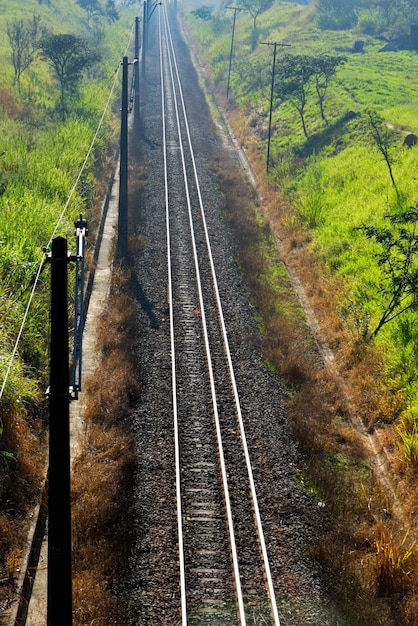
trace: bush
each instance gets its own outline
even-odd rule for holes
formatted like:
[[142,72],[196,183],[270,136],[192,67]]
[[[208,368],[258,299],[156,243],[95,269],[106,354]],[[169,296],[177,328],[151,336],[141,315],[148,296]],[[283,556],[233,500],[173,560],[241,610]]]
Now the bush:
[[351,29],[357,22],[357,15],[355,10],[357,2],[353,0],[350,2],[347,0],[319,0],[317,9],[318,11],[318,24],[321,29],[338,30]]
[[358,16],[357,21],[357,25],[360,32],[364,34],[371,35],[377,35],[382,33],[386,28],[387,24],[382,13],[376,10],[367,10],[361,12]]

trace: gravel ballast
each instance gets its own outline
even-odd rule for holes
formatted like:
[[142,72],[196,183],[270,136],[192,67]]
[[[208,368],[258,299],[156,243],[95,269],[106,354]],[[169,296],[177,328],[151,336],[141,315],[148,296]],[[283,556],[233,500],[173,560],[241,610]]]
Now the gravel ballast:
[[[260,350],[261,340],[252,305],[244,288],[242,276],[233,261],[235,247],[234,234],[222,217],[226,208],[221,184],[214,176],[210,166],[214,159],[225,168],[239,168],[239,158],[226,149],[213,124],[188,51],[173,20],[174,42],[184,91],[210,237],[237,383],[240,394],[245,427],[281,620],[284,625],[322,625],[337,626],[349,623],[338,612],[329,591],[322,582],[317,565],[310,555],[321,536],[321,530],[327,523],[327,512],[314,496],[303,488],[297,480],[297,470],[300,459],[297,443],[292,436],[285,411],[286,391],[278,377],[266,367]],[[133,139],[140,143],[141,157],[146,167],[146,185],[140,200],[130,207],[136,226],[135,238],[142,242],[141,249],[134,256],[137,290],[139,337],[137,351],[143,386],[141,400],[132,418],[131,427],[137,439],[138,464],[135,479],[135,497],[131,512],[132,523],[136,530],[136,541],[132,551],[126,594],[129,599],[130,624],[163,625],[180,623],[179,585],[172,412],[169,316],[167,297],[167,254],[163,178],[161,107],[156,19],[155,15],[147,62],[146,80],[141,83],[141,127]],[[254,623],[270,623],[259,607],[263,602],[254,602]],[[189,623],[202,623],[198,606]],[[230,620],[231,608],[226,608],[224,623],[238,623]],[[251,512],[242,511],[243,520]]]

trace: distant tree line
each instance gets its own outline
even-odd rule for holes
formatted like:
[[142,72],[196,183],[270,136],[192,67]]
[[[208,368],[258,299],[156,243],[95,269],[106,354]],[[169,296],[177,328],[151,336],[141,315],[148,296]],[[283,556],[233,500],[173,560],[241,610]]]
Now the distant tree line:
[[82,9],[86,11],[88,22],[94,19],[105,19],[110,22],[117,20],[119,16],[114,0],[76,0],[77,3]]
[[319,26],[324,29],[348,29],[358,24],[363,32],[371,34],[380,34],[386,31],[397,30],[405,30],[410,23],[418,20],[418,0],[317,0],[317,13]]

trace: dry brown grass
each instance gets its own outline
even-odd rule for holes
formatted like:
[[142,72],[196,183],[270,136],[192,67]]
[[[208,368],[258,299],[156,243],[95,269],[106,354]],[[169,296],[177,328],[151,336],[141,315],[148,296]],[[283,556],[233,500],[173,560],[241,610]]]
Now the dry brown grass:
[[[132,497],[133,472],[136,461],[135,442],[125,426],[127,417],[131,412],[141,392],[135,349],[137,330],[135,296],[135,278],[128,264],[113,268],[111,291],[105,312],[99,323],[97,349],[100,354],[100,366],[96,375],[88,381],[84,391],[88,401],[84,417],[87,425],[83,448],[75,466],[72,486],[74,539],[74,626],[105,626],[125,624],[126,603],[119,592],[120,584],[127,576],[130,549],[132,542],[132,521],[126,517]],[[133,141],[131,150],[129,195],[130,223],[129,252],[134,253],[143,242],[133,235],[138,207],[141,203],[145,177],[137,147],[138,142]]]
[[134,442],[125,425],[126,418],[131,411],[140,392],[140,384],[135,364],[134,339],[136,333],[135,304],[132,296],[132,276],[126,268],[116,268],[113,273],[111,292],[105,313],[100,323],[98,335],[98,349],[101,354],[99,372],[86,384],[85,391],[88,402],[85,417],[87,425],[81,453],[75,464],[73,474],[72,493],[74,548],[74,624],[104,626],[123,623],[123,603],[119,602],[118,587],[120,582],[127,574],[131,529],[131,520],[126,518],[131,495],[133,469],[135,462]]
[[31,510],[39,499],[44,475],[46,448],[42,433],[44,423],[40,417],[36,418],[33,414],[19,413],[8,411],[2,415],[4,430],[1,439],[2,448],[14,454],[15,459],[6,466],[0,459],[0,493],[2,508],[0,515],[0,616],[2,610],[8,606],[9,600],[14,599],[16,584],[24,556],[22,548],[25,542],[29,528]]
[[[411,572],[402,578],[402,595],[397,584],[387,584],[382,598],[382,575],[377,573],[383,552],[376,549],[383,531],[387,537],[403,537],[406,529],[391,515],[391,505],[369,468],[370,450],[364,436],[353,427],[352,412],[360,416],[366,426],[392,421],[402,405],[402,396],[385,387],[381,371],[381,357],[372,345],[363,344],[351,335],[336,312],[344,286],[325,273],[319,260],[309,248],[309,236],[296,220],[293,210],[266,179],[264,155],[238,110],[223,101],[223,107],[229,107],[228,117],[258,176],[258,197],[263,198],[260,206],[257,196],[240,192],[248,186],[233,169],[214,163],[213,168],[220,179],[227,210],[227,219],[235,231],[239,244],[237,263],[243,269],[247,286],[263,322],[265,356],[278,372],[289,388],[288,410],[293,429],[303,452],[304,470],[331,514],[331,523],[313,552],[323,566],[325,577],[338,596],[348,614],[363,624],[415,624],[417,620],[416,556],[409,560]],[[294,297],[288,278],[275,285],[264,279],[270,267],[282,262],[300,280],[319,325],[317,340],[331,349],[335,357],[331,368],[326,367],[306,323],[295,314]],[[401,478],[397,474],[400,468],[398,455],[394,454],[392,468],[407,523],[417,519],[416,476],[403,470]],[[262,242],[271,232],[280,240],[280,254]],[[389,449],[397,450],[389,427],[383,434]],[[264,226],[256,216],[261,213],[264,218]],[[222,95],[218,94],[218,102],[222,102]]]

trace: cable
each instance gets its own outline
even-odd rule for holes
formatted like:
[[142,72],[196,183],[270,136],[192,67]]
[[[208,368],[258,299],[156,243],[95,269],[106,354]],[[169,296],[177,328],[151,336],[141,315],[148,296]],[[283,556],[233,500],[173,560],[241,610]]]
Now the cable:
[[[51,236],[45,249],[49,249],[71,201],[88,161],[103,123],[106,114],[109,107],[116,84],[120,70],[120,63],[115,71],[115,77],[112,85],[109,94],[104,110],[93,138],[87,153],[71,191],[57,222]],[[45,262],[45,260],[42,260],[35,275],[33,286],[31,291],[21,324],[8,365],[6,372],[0,391],[0,402],[4,394],[5,389],[17,351],[32,302]],[[131,44],[134,27],[133,25],[126,49],[127,52]]]

